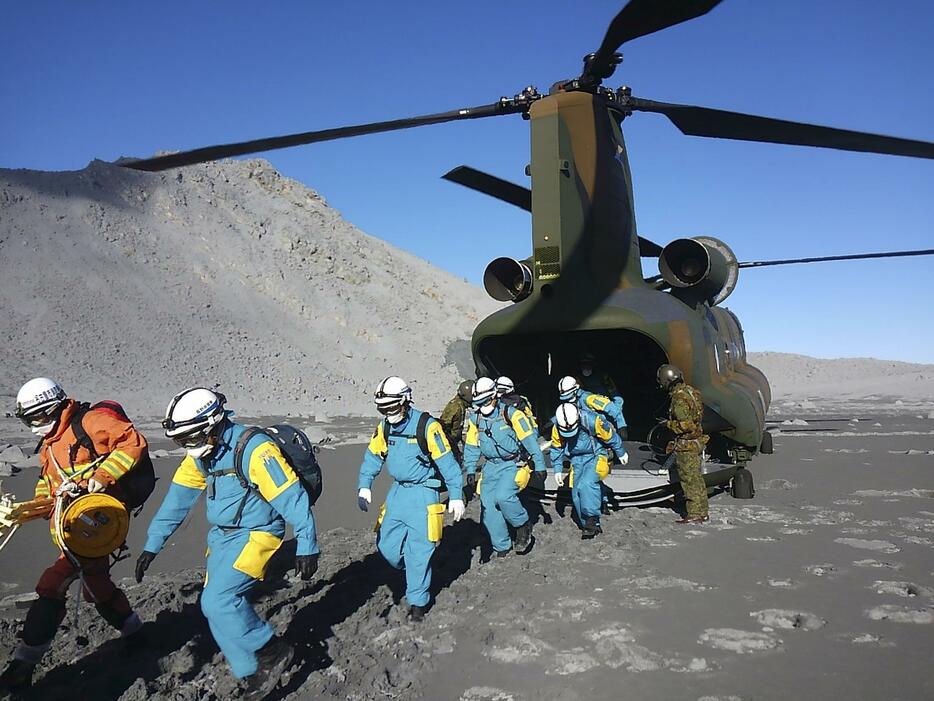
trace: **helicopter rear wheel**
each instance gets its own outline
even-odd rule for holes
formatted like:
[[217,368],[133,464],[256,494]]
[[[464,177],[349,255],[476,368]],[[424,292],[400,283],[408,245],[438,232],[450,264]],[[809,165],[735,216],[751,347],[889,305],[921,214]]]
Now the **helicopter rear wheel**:
[[762,440],[760,446],[760,454],[773,454],[774,451],[773,446],[773,438],[771,432],[767,431],[763,431]]
[[755,495],[755,491],[753,479],[751,472],[744,467],[740,467],[736,471],[732,480],[731,489],[731,496],[738,499],[752,499]]

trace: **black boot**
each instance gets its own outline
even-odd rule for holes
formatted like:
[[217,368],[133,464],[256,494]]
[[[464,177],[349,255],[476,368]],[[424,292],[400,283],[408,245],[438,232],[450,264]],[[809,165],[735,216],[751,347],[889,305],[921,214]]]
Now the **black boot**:
[[526,554],[529,550],[531,546],[532,532],[532,525],[528,520],[526,523],[516,529],[514,545],[514,549],[517,554]]
[[13,659],[0,677],[0,693],[19,692],[29,689],[32,685],[32,677],[35,665],[29,663],[18,659]]
[[510,550],[507,550],[503,551],[494,551],[492,557],[497,558],[503,558],[509,556],[511,552]]
[[581,539],[586,540],[593,539],[597,535],[602,533],[602,529],[599,524],[596,517],[592,516],[586,518],[582,526],[582,532]]
[[419,606],[411,605],[409,611],[409,620],[415,623],[421,622],[424,618],[427,610],[427,606]]
[[264,698],[277,684],[282,674],[286,670],[294,655],[294,649],[280,638],[275,636],[256,653],[258,666],[256,672],[247,678],[247,688],[244,698],[254,700]]

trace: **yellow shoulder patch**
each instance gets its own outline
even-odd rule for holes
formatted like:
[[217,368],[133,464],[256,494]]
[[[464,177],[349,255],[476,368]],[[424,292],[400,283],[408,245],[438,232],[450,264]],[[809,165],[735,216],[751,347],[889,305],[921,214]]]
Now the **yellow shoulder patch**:
[[554,448],[562,448],[563,444],[562,438],[559,433],[556,426],[553,425],[551,435],[551,443]]
[[476,424],[473,419],[468,419],[468,428],[465,440],[465,445],[478,446],[479,444],[479,432]]
[[510,422],[514,431],[520,441],[532,434],[532,430],[530,422],[527,416],[524,412],[514,409]]
[[450,452],[450,445],[440,423],[436,420],[432,419],[428,423],[426,431],[426,437],[430,454],[433,459],[437,459]]
[[597,416],[595,422],[595,432],[598,438],[603,441],[609,441],[612,436],[612,428],[599,416]]
[[388,452],[388,445],[384,435],[383,434],[383,422],[381,421],[378,425],[369,443],[368,448],[369,452],[379,457],[384,457]]
[[294,483],[298,481],[298,477],[283,456],[277,444],[271,441],[265,441],[252,451],[249,461],[249,480],[257,486],[260,493],[266,501],[272,501]]
[[593,394],[587,398],[586,403],[588,406],[598,411],[603,411],[611,401],[603,395]]
[[206,481],[204,476],[197,467],[192,456],[186,456],[177,469],[173,477],[173,482],[185,487],[202,490],[206,488]]

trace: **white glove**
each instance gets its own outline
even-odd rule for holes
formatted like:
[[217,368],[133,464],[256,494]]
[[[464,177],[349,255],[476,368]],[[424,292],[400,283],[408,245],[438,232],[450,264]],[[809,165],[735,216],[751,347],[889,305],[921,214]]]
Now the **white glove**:
[[565,481],[565,477],[564,473],[560,471],[555,471],[554,475],[558,488],[563,487]]
[[618,456],[619,460],[619,464],[623,466],[627,465],[629,461],[629,458],[628,453],[624,453],[620,456]]
[[358,492],[358,507],[361,511],[368,512],[368,507],[371,502],[372,498],[371,490],[368,488],[360,488]]
[[93,478],[88,480],[87,489],[89,493],[94,493],[102,491],[107,487],[107,484],[100,482]]
[[463,500],[455,499],[449,500],[448,509],[448,513],[454,514],[454,523],[462,519],[465,513],[465,505]]

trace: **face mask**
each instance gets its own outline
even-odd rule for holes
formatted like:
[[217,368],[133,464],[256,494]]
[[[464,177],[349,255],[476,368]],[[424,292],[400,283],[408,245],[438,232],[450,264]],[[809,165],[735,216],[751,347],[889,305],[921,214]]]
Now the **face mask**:
[[406,410],[402,410],[395,414],[387,415],[387,421],[392,425],[396,425],[402,422],[405,418],[407,414]]
[[587,377],[591,376],[593,371],[592,368],[588,367],[582,367],[581,372],[583,376]]
[[480,407],[478,412],[485,416],[488,416],[492,414],[496,406],[496,402],[491,402]]
[[201,446],[194,448],[187,448],[186,451],[190,457],[198,459],[205,457],[211,453],[214,448],[214,446],[209,442]]
[[30,429],[32,433],[38,436],[44,437],[48,435],[52,430],[55,425],[55,421],[39,426],[32,426]]

